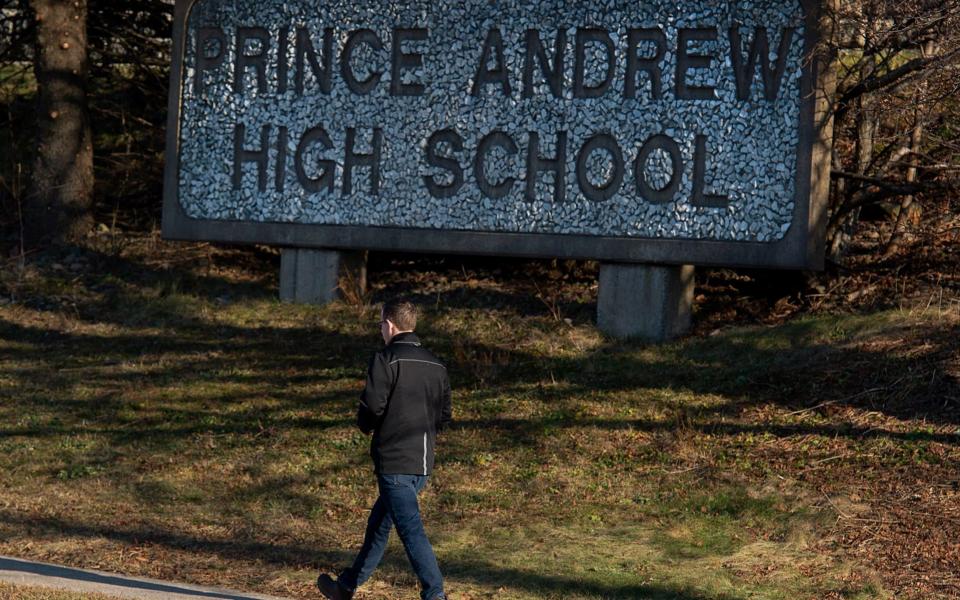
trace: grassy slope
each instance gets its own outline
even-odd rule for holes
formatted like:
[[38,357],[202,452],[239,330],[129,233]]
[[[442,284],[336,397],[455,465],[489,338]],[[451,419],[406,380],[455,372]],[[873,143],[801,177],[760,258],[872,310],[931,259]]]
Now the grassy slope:
[[[437,471],[421,500],[432,539],[455,597],[732,599],[890,598],[890,580],[843,541],[877,521],[876,481],[945,482],[958,467],[957,415],[926,417],[945,388],[955,392],[956,322],[898,312],[808,317],[776,327],[741,327],[660,347],[609,341],[588,324],[569,325],[541,313],[452,301],[440,290],[421,334],[452,366],[457,426],[443,437]],[[278,304],[266,283],[105,261],[92,270],[67,264],[3,281],[13,301],[0,307],[0,553],[140,575],[309,598],[317,569],[333,570],[353,557],[374,494],[364,436],[353,428],[353,413],[367,355],[378,347],[375,311],[341,303],[319,308]],[[364,590],[364,598],[415,598],[416,583],[395,540],[384,564]],[[948,576],[934,566],[932,593],[950,594]],[[957,522],[946,521],[946,533],[960,529]]]

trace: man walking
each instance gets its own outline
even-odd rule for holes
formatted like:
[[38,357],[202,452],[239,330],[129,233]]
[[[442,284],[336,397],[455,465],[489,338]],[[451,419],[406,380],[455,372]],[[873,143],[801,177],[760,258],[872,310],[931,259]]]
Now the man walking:
[[379,496],[371,510],[362,546],[352,566],[342,571],[336,580],[326,574],[319,575],[317,586],[326,598],[332,600],[351,600],[357,587],[369,579],[383,556],[391,527],[395,526],[410,562],[420,582],[422,600],[445,600],[442,576],[435,556],[422,524],[417,498],[433,469],[436,436],[451,420],[450,386],[445,367],[435,356],[423,347],[414,332],[417,318],[417,308],[409,301],[391,300],[382,306],[380,327],[385,346],[370,359],[365,387],[358,407],[357,424],[364,433],[373,433],[370,451],[377,477]]

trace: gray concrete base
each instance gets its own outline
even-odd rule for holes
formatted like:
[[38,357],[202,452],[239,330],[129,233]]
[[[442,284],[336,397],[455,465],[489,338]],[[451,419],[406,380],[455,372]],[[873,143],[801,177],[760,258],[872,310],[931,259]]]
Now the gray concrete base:
[[349,252],[320,249],[286,248],[281,250],[280,297],[281,301],[311,304],[325,304],[341,297],[352,298],[362,297],[366,289],[366,252]]
[[606,334],[619,338],[638,338],[656,342],[666,341],[684,333],[690,328],[694,286],[694,269],[693,265],[675,266],[611,263],[601,263],[600,268],[597,325]]
[[63,590],[81,594],[93,594],[137,600],[283,600],[276,597],[217,588],[128,576],[86,569],[79,569],[0,556],[0,581],[16,585],[49,588]]

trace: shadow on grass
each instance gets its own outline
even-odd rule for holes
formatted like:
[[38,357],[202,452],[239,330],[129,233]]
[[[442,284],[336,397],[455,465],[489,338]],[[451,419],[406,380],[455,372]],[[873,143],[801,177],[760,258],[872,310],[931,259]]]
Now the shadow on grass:
[[[919,344],[908,352],[894,345],[871,349],[845,346],[842,325],[835,332],[824,332],[823,325],[809,319],[772,329],[753,329],[666,347],[663,361],[654,363],[637,356],[638,344],[610,342],[591,352],[572,358],[546,357],[515,349],[509,342],[489,344],[425,326],[426,340],[441,356],[457,358],[451,368],[455,386],[489,385],[493,396],[519,384],[550,379],[568,386],[551,400],[575,399],[583,391],[613,391],[639,388],[685,390],[697,394],[727,395],[731,413],[751,403],[772,403],[800,411],[822,402],[873,410],[901,418],[926,417],[928,422],[960,424],[960,386],[956,374],[960,360],[960,327],[926,326]],[[0,336],[8,340],[36,344],[37,375],[50,368],[42,358],[55,343],[70,347],[75,357],[104,355],[116,362],[155,359],[171,353],[194,354],[195,365],[183,360],[166,365],[161,374],[111,373],[104,378],[111,383],[162,381],[164,377],[190,382],[262,384],[280,390],[324,379],[326,370],[347,368],[359,380],[368,356],[379,344],[374,327],[368,336],[352,336],[322,327],[271,328],[229,326],[179,311],[176,303],[166,304],[154,298],[187,294],[214,305],[225,296],[235,300],[274,299],[278,256],[218,255],[215,260],[254,270],[260,280],[241,282],[187,268],[162,268],[92,250],[72,249],[93,265],[79,275],[83,285],[102,291],[98,299],[78,303],[74,315],[82,321],[140,328],[160,323],[171,333],[134,333],[101,337],[26,326],[8,321],[0,323]],[[424,271],[451,276],[490,267],[489,259],[462,257],[389,256],[373,253],[370,267],[384,270],[390,285],[379,293],[385,297],[405,293],[431,306],[438,296],[418,290],[415,275]],[[530,285],[497,290],[475,289],[441,294],[442,310],[520,308],[517,314],[542,316],[547,312],[543,302],[525,292]],[[507,276],[526,264],[554,277],[563,270],[542,261],[503,259],[493,271]],[[574,309],[593,309],[588,303],[573,303]],[[58,310],[40,299],[40,310]],[[31,350],[17,350],[17,357],[31,357]],[[150,292],[138,298],[136,290]],[[551,282],[562,288],[563,280]],[[559,332],[564,325],[552,323]],[[835,338],[823,341],[825,333]]]
[[[554,407],[560,416],[548,424],[561,427],[576,422],[576,399],[608,392],[615,401],[618,392],[659,391],[683,395],[722,397],[722,403],[711,407],[684,407],[667,402],[666,408],[697,429],[719,433],[767,432],[780,436],[810,433],[821,433],[851,437],[887,435],[882,429],[865,428],[842,422],[824,427],[757,425],[742,426],[711,422],[715,418],[738,418],[743,409],[771,403],[793,413],[813,412],[828,415],[833,409],[850,408],[877,412],[900,419],[921,421],[926,425],[960,425],[960,327],[930,325],[899,333],[875,346],[825,341],[822,323],[811,321],[788,324],[775,330],[754,329],[703,340],[693,339],[654,350],[639,344],[612,341],[586,354],[572,357],[546,357],[489,344],[466,342],[467,351],[457,347],[465,342],[432,330],[423,338],[435,341],[439,354],[479,357],[480,365],[470,362],[454,365],[454,376],[459,376],[461,385],[474,387],[473,400],[484,403],[512,393],[532,396]],[[664,425],[625,418],[587,422],[602,428],[660,427]],[[507,415],[499,424],[521,434],[544,424],[529,420],[513,420]],[[960,443],[960,436],[917,433],[893,436]],[[479,428],[495,423],[478,423]]]
[[[491,343],[490,336],[441,330],[427,321],[421,329],[426,343],[449,361],[455,389],[474,389],[468,396],[474,413],[503,397],[525,396],[543,404],[544,417],[512,417],[508,402],[491,418],[461,418],[454,426],[462,430],[497,430],[497,443],[507,447],[533,446],[546,428],[672,430],[681,426],[704,433],[733,436],[749,433],[789,437],[813,434],[854,439],[886,436],[898,440],[960,444],[960,436],[924,430],[892,431],[841,423],[782,425],[740,419],[742,409],[770,403],[791,411],[818,411],[823,407],[853,407],[934,424],[960,424],[960,389],[955,374],[960,341],[957,328],[923,324],[920,331],[903,331],[903,343],[851,344],[842,326],[811,319],[774,328],[733,331],[710,339],[693,339],[654,350],[639,344],[608,341],[597,348],[571,356],[540,354],[517,347],[509,338]],[[146,442],[173,448],[191,436],[206,433],[243,435],[253,441],[265,432],[311,434],[349,426],[366,359],[378,346],[375,328],[360,336],[318,323],[290,327],[231,325],[180,311],[176,302],[158,303],[130,317],[138,295],[119,288],[77,308],[76,318],[87,323],[117,325],[102,335],[0,316],[0,378],[4,378],[0,395],[12,421],[0,429],[0,438],[103,434],[112,450]],[[148,541],[173,548],[194,549],[240,559],[309,566],[312,561],[341,565],[352,558],[344,549],[329,550],[238,540],[207,540],[165,532],[79,524],[52,518],[35,519],[0,511],[0,522],[77,536],[102,537],[128,543]],[[445,566],[458,577],[497,587],[504,585],[552,594],[577,593],[614,598],[703,598],[695,593],[641,585],[615,586],[566,576],[547,576],[479,562],[454,561]],[[222,294],[257,300],[273,297],[262,283],[238,285],[220,277],[188,277],[152,269],[130,262],[116,277],[127,284],[165,289],[167,295],[196,294],[204,308],[213,310]],[[632,397],[631,402],[661,403],[678,417],[674,421],[632,417],[595,419],[578,416],[576,404],[603,392],[610,403],[638,390],[671,394]],[[281,497],[300,506],[313,499],[293,493],[294,479],[269,479],[249,491],[250,497]],[[720,398],[712,407],[686,407],[668,396],[676,392]],[[548,335],[563,335],[563,324],[537,322]],[[462,303],[444,309],[472,308],[475,298],[461,296]],[[361,468],[345,459],[330,471]],[[407,569],[402,557],[387,562],[391,568]],[[37,307],[55,313],[60,309],[42,302]],[[509,293],[496,301],[510,304],[515,298]],[[151,391],[148,404],[136,396]]]
[[[352,553],[344,549],[320,550],[303,546],[274,544],[255,541],[212,540],[146,529],[125,529],[77,523],[54,517],[28,517],[0,509],[0,523],[26,528],[35,534],[41,532],[70,537],[100,538],[128,544],[152,544],[170,549],[211,553],[228,560],[254,561],[284,568],[313,569],[319,564],[322,570],[336,570],[349,564],[355,558]],[[645,600],[705,600],[709,597],[692,591],[658,585],[638,584],[617,585],[560,575],[547,575],[505,567],[487,562],[441,558],[441,565],[448,578],[467,580],[483,586],[498,588],[505,587],[529,592],[563,595],[578,594],[620,599]],[[410,567],[402,553],[390,551],[385,556],[380,566],[396,571],[409,571]],[[536,561],[536,556],[531,556],[530,561]]]
[[[772,403],[792,412],[820,411],[824,407],[852,407],[933,424],[960,424],[960,387],[954,374],[960,348],[958,328],[925,325],[922,331],[903,331],[904,343],[849,344],[843,319],[798,321],[771,329],[746,329],[651,349],[640,344],[611,341],[576,355],[542,355],[484,335],[441,330],[428,320],[420,329],[429,347],[450,359],[454,389],[470,388],[468,417],[457,420],[456,429],[502,431],[495,443],[502,448],[536,447],[547,429],[595,428],[606,430],[674,431],[680,427],[711,435],[735,436],[746,433],[786,438],[810,435],[856,439],[883,437],[904,441],[960,445],[960,436],[917,427],[898,431],[839,422],[784,424],[751,421],[740,416],[744,408]],[[78,310],[80,321],[127,326],[100,334],[0,316],[0,376],[14,383],[0,391],[18,418],[0,427],[0,438],[52,438],[85,434],[104,435],[106,451],[53,469],[56,476],[79,477],[102,470],[113,452],[151,448],[174,453],[197,435],[234,435],[251,442],[272,434],[317,434],[350,426],[367,356],[380,346],[375,331],[358,336],[319,321],[292,327],[271,326],[264,318],[255,326],[241,326],[178,312],[174,303],[151,308],[163,327],[128,323],[129,304],[107,295]],[[585,418],[577,412],[578,403],[601,392],[613,403],[629,392],[632,402],[651,403],[668,418]],[[238,288],[220,277],[195,278],[188,287],[213,299],[226,288],[253,298],[267,297],[262,285]],[[178,275],[129,262],[118,270],[136,282],[162,287]],[[514,418],[504,398],[524,397],[542,405],[538,417]],[[686,406],[670,396],[681,392],[683,397],[707,395],[719,400],[708,407]],[[325,467],[328,474],[357,466],[346,461]],[[559,337],[563,325],[538,323],[536,327],[555,327]],[[282,493],[284,485],[261,493]]]
[[148,593],[157,593],[174,594],[181,598],[186,596],[216,600],[257,600],[251,596],[244,594],[235,594],[219,591],[209,591],[195,588],[191,586],[119,576],[53,565],[0,557],[0,572],[17,572],[31,575],[110,586],[111,590],[102,590],[107,593],[123,590],[128,594],[134,590],[141,590]]
[[[935,442],[960,445],[960,434],[944,434],[926,431],[897,432],[873,427],[859,427],[844,423],[832,426],[800,425],[756,425],[733,423],[716,419],[683,424],[684,428],[705,434],[734,436],[745,433],[766,434],[781,438],[796,436],[817,435],[828,437],[871,438],[888,438],[908,441]],[[595,419],[573,418],[554,422],[501,418],[460,420],[453,424],[453,429],[498,430],[517,440],[532,443],[545,425],[556,428],[574,428],[593,427],[609,430],[627,429],[650,432],[676,430],[678,426],[675,422],[633,418],[617,419]]]
[[[539,355],[509,346],[477,341],[427,326],[422,328],[426,341],[442,357],[459,357],[450,365],[454,388],[482,387],[471,398],[480,403],[517,392],[528,394],[557,409],[596,392],[665,390],[726,397],[721,405],[695,409],[688,416],[700,430],[723,433],[768,432],[780,436],[815,433],[854,437],[885,435],[884,431],[843,424],[818,428],[712,423],[711,418],[735,416],[747,406],[771,402],[793,411],[815,410],[820,405],[857,407],[903,418],[925,418],[928,423],[960,424],[960,385],[951,370],[960,355],[960,329],[951,326],[912,333],[914,349],[891,343],[874,348],[824,341],[824,325],[813,320],[793,323],[771,330],[754,329],[667,346],[653,355],[637,344],[612,342],[575,357]],[[342,403],[341,410],[352,410],[356,391],[343,381],[361,382],[367,357],[377,348],[376,335],[352,335],[319,325],[296,327],[242,327],[170,314],[175,326],[158,331],[97,335],[20,323],[0,317],[0,338],[16,344],[0,350],[0,359],[10,359],[2,372],[26,385],[51,393],[19,395],[19,403],[37,402],[97,422],[104,432],[121,433],[156,430],[160,422],[147,419],[131,430],[129,422],[120,431],[108,425],[129,402],[119,390],[160,388],[197,389],[197,402],[208,405],[205,409],[165,408],[161,424],[190,423],[189,427],[160,429],[170,435],[203,431],[244,433],[254,425],[292,429],[337,426],[338,420],[288,417],[287,413]],[[662,428],[663,424],[626,419],[583,422],[562,413],[545,424],[557,426],[578,426]],[[508,417],[476,425],[498,426],[522,436],[544,426],[543,420],[512,421]],[[275,404],[228,415],[229,423],[217,423],[223,406],[262,398],[276,400]],[[91,398],[79,399],[71,391],[90,384],[92,374],[100,391]],[[4,428],[0,435],[42,435],[43,427]],[[897,436],[956,443],[956,437],[918,433]],[[531,390],[531,384],[546,381],[559,384]],[[316,385],[333,385],[319,394]],[[205,425],[197,420],[206,417],[213,419]],[[93,313],[112,312],[102,306]]]
[[261,561],[279,566],[295,565],[301,568],[310,568],[315,561],[324,564],[342,564],[354,557],[343,549],[329,550],[319,550],[302,546],[286,545],[249,540],[206,539],[160,530],[128,528],[80,523],[60,518],[28,516],[0,509],[0,523],[20,527],[34,534],[51,534],[67,537],[100,538],[133,545],[152,544],[175,550],[187,550],[215,554],[223,558],[250,561]]
[[[565,598],[572,594],[594,596],[606,599],[643,600],[704,600],[716,598],[716,595],[704,595],[691,590],[652,584],[632,584],[618,585],[559,575],[546,575],[504,567],[489,563],[469,561],[445,560],[440,559],[449,576],[465,579],[481,585],[497,588],[506,587],[534,593],[545,593],[555,597]],[[530,556],[531,563],[536,562],[536,556]],[[731,600],[735,600],[736,596],[724,596]]]
[[[400,294],[424,306],[440,305],[454,309],[504,309],[523,317],[540,317],[553,308],[580,321],[590,321],[594,311],[594,302],[569,298],[569,287],[586,292],[595,282],[596,274],[576,272],[550,265],[549,261],[499,257],[495,263],[483,257],[439,257],[435,255],[400,255],[371,252],[369,270],[387,282],[386,288],[371,291],[370,300],[377,303]],[[213,249],[191,261],[174,254],[165,266],[149,266],[138,260],[85,248],[64,248],[59,255],[48,256],[40,266],[45,272],[102,294],[101,301],[75,306],[77,316],[85,321],[130,325],[146,317],[161,317],[157,313],[142,315],[117,309],[136,301],[136,292],[147,292],[155,295],[184,294],[208,301],[275,300],[278,296],[279,256],[257,251],[235,252],[227,248],[214,254]],[[57,260],[68,262],[78,256],[84,258],[86,267],[77,273],[50,272],[48,263]],[[52,298],[34,297],[26,302],[32,308],[55,311],[61,308]],[[249,281],[239,281],[215,273],[214,266],[243,271],[252,275]],[[439,278],[446,282],[441,293],[424,290]],[[180,324],[190,323],[189,315],[179,315]],[[491,266],[496,274],[495,279],[490,276]]]

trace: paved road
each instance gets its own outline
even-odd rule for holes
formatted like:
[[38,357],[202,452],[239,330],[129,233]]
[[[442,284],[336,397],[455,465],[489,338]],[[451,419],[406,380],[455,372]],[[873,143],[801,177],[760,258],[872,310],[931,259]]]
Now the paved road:
[[194,585],[141,578],[35,562],[0,556],[0,580],[15,585],[25,585],[60,589],[78,593],[96,593],[123,598],[142,600],[283,600],[276,597]]

